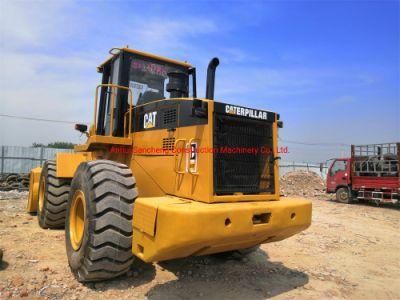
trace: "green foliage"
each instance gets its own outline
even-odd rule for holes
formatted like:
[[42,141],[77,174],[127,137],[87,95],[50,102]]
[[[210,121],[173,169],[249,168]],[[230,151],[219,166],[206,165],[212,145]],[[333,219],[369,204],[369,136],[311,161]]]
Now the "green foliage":
[[73,149],[75,145],[75,144],[68,142],[61,142],[57,141],[57,142],[50,143],[46,146],[50,148],[69,149]]
[[50,148],[67,149],[74,149],[72,148],[76,145],[70,142],[55,141],[57,142],[50,143],[47,145],[41,144],[43,143],[38,143],[34,142],[32,145],[32,147],[45,147]]
[[41,143],[36,143],[35,141],[32,145],[32,147],[36,148],[41,147],[45,147],[47,146]]

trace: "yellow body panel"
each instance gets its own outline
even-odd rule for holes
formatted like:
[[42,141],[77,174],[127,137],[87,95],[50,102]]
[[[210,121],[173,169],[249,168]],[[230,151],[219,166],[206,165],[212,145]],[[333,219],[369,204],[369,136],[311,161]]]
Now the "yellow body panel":
[[142,232],[152,237],[156,236],[155,235],[156,229],[156,222],[158,206],[158,202],[146,202],[136,201],[134,207],[136,212],[136,216],[133,220],[133,227],[138,229]]
[[56,173],[57,177],[66,178],[72,178],[76,170],[80,163],[87,161],[92,160],[92,153],[90,152],[78,152],[76,153],[57,153],[56,156]]
[[[136,155],[132,160],[130,166],[133,172],[142,197],[152,197],[163,196],[167,194],[173,194],[174,186],[173,158],[172,156],[150,156]],[[169,177],[165,175],[169,173]]]
[[81,145],[75,145],[74,150],[78,152],[87,151],[91,150],[93,146],[100,145],[105,145],[126,146],[131,146],[132,144],[132,139],[130,138],[120,137],[108,136],[94,135],[89,137],[86,143]]
[[30,173],[30,178],[29,191],[28,200],[26,208],[26,212],[33,213],[37,211],[38,203],[38,197],[39,185],[40,177],[42,169],[41,167],[37,167],[37,168],[32,169]]
[[[213,171],[212,165],[213,153],[197,153],[198,158],[196,174],[192,174],[186,171],[183,162],[187,160],[186,153],[178,156],[179,163],[178,165],[180,170],[186,172],[180,173],[174,173],[175,180],[174,183],[174,195],[199,201],[206,202],[211,202],[211,200],[213,185],[212,177]],[[182,127],[177,130],[178,138],[185,141],[180,144],[188,144],[192,141],[197,143],[198,149],[212,149],[212,135],[211,131],[212,125],[210,121],[209,124],[205,125]]]
[[[147,218],[141,222],[134,221],[133,228],[133,239],[132,250],[135,255],[147,262],[167,260],[192,255],[201,255],[251,247],[259,244],[281,240],[291,236],[307,228],[311,223],[311,201],[300,199],[284,199],[280,201],[225,203],[210,204],[169,196],[164,197],[144,198],[138,198],[135,203],[133,220]],[[149,229],[155,231],[154,235],[148,233]]]

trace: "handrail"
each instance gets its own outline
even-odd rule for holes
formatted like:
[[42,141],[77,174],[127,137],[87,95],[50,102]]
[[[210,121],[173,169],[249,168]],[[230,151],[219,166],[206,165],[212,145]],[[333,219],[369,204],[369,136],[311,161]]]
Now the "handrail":
[[[119,89],[126,90],[128,91],[129,105],[129,127],[128,136],[131,132],[132,115],[133,101],[133,93],[131,89],[131,88],[114,84],[99,84],[96,88],[95,94],[94,113],[94,132],[97,132],[97,114],[98,102],[99,88],[101,88],[106,87],[106,88],[110,87],[112,96],[111,97],[111,101],[110,105],[111,109],[110,128],[110,131],[109,136],[112,136],[114,121],[114,110],[115,94],[112,89]],[[124,125],[124,136],[125,134],[125,123]],[[124,119],[124,124],[125,122],[125,117]]]
[[[131,106],[130,106],[128,111],[126,113],[125,111],[124,118],[124,136],[126,136],[130,134],[131,132],[132,122],[131,118],[132,114],[132,110],[133,110]],[[127,114],[129,114],[129,124],[130,126],[128,128],[128,133],[126,133],[126,122]]]
[[[183,149],[187,148],[186,147],[186,139],[178,139],[175,141],[174,148],[175,152],[174,153],[174,171],[178,174],[183,174],[185,173],[186,165],[185,168],[183,171],[179,170],[178,161],[178,154],[177,147],[178,143],[183,142],[184,147]],[[187,163],[187,161],[185,158],[185,162]],[[182,155],[184,154],[183,152]]]

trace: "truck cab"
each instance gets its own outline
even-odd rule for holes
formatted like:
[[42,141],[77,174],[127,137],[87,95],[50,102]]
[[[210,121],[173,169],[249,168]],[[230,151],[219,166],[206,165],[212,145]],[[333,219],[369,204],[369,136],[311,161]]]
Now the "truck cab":
[[336,193],[337,189],[341,187],[347,187],[351,182],[350,178],[351,170],[351,158],[338,158],[334,159],[328,170],[326,185],[327,183],[327,193]]
[[351,181],[351,158],[338,158],[334,159],[329,168],[326,181],[326,189],[327,193],[336,193],[336,199],[340,202],[349,203],[352,198],[351,189],[350,191]]

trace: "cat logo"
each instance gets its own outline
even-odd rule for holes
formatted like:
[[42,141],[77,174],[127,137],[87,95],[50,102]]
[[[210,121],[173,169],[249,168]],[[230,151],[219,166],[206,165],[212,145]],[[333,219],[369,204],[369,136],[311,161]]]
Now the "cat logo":
[[153,111],[155,112],[150,112],[145,114],[144,117],[144,129],[148,129],[156,127],[156,121],[157,111]]

